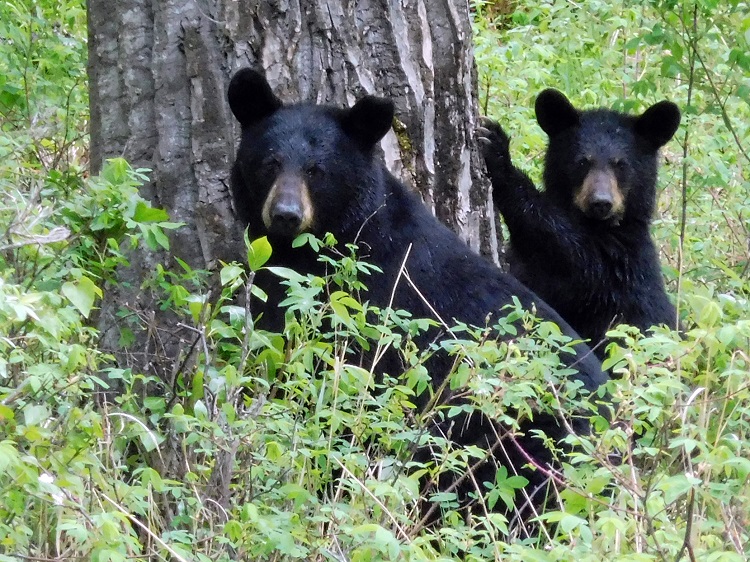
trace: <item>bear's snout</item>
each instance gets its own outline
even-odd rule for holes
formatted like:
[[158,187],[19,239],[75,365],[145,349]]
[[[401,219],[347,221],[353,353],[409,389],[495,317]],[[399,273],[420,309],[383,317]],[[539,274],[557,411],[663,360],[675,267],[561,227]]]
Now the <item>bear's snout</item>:
[[313,210],[307,185],[300,174],[284,173],[277,178],[270,190],[262,209],[262,218],[265,226],[270,233],[289,237],[293,237],[306,231],[310,228],[313,218]]
[[602,221],[620,218],[624,210],[624,197],[615,174],[610,168],[603,169],[593,169],[587,175],[574,199],[574,203],[584,214],[593,219]]

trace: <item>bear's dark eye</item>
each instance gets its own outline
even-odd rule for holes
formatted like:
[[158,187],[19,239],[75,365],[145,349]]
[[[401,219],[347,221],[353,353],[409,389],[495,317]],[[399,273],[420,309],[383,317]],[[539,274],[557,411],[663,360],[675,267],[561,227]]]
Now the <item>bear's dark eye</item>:
[[305,173],[309,179],[314,179],[322,175],[323,170],[318,164],[314,163],[309,163],[305,168]]
[[615,169],[620,170],[624,170],[627,166],[626,161],[623,159],[618,159],[620,158],[612,160],[612,165]]
[[261,162],[262,167],[266,172],[271,173],[275,172],[281,168],[281,159],[276,153],[267,155]]
[[584,171],[588,169],[590,167],[591,163],[591,159],[588,157],[584,157],[579,159],[576,163],[577,167],[581,170]]

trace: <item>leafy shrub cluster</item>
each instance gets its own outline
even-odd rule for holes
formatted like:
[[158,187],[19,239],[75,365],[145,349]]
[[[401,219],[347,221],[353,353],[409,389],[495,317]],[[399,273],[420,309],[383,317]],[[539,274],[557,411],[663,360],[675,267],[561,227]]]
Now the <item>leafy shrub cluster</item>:
[[664,150],[659,207],[654,227],[670,292],[675,294],[688,331],[681,342],[666,333],[640,339],[629,336],[606,364],[624,376],[615,382],[617,405],[615,432],[622,431],[622,446],[633,443],[616,472],[617,491],[608,501],[615,518],[600,516],[606,525],[618,526],[614,547],[605,549],[608,558],[641,559],[739,560],[748,557],[747,523],[747,436],[748,308],[750,252],[747,223],[750,186],[746,175],[750,94],[750,45],[746,31],[750,26],[745,3],[701,1],[678,3],[655,0],[646,3],[608,2],[571,3],[554,0],[543,2],[476,2],[475,42],[480,81],[480,104],[511,131],[513,153],[523,167],[539,182],[546,138],[534,119],[533,100],[546,86],[561,89],[580,107],[604,106],[636,113],[664,98],[678,103],[684,114],[680,132]]
[[[415,395],[429,388],[424,360],[438,348],[418,349],[412,342],[430,323],[395,310],[377,310],[359,297],[372,267],[356,259],[355,248],[343,255],[322,254],[330,272],[323,278],[276,269],[289,291],[287,321],[283,335],[256,329],[249,295],[263,296],[252,280],[272,251],[264,240],[248,242],[247,264],[224,264],[215,275],[183,266],[179,272],[157,268],[145,284],[162,292],[162,303],[194,337],[170,385],[122,367],[100,343],[96,307],[117,286],[116,272],[140,246],[168,248],[168,230],[179,227],[137,195],[146,170],[132,170],[123,160],[110,161],[98,177],[85,176],[84,12],[81,3],[31,4],[13,0],[0,4],[0,188],[0,559],[173,560],[539,560],[745,560],[750,552],[750,426],[747,181],[742,174],[748,106],[747,11],[742,3],[696,2],[691,8],[660,2],[636,6],[616,2],[575,4],[554,0],[543,2],[476,2],[477,58],[489,112],[511,126],[516,153],[528,155],[528,170],[537,173],[544,141],[529,110],[533,96],[545,86],[558,86],[580,105],[613,105],[635,110],[667,96],[686,111],[685,137],[665,155],[662,204],[655,237],[663,242],[666,270],[688,327],[683,337],[660,330],[646,337],[620,326],[607,366],[618,376],[609,385],[611,424],[591,408],[594,434],[570,437],[573,450],[558,470],[549,470],[551,509],[532,522],[489,511],[508,504],[523,480],[501,468],[494,483],[478,494],[478,513],[465,521],[450,490],[430,498],[446,512],[444,526],[426,528],[418,505],[419,483],[445,470],[462,474],[486,453],[476,448],[454,449],[424,431],[430,416],[455,416],[453,408],[415,409]],[[567,345],[555,329],[511,308],[498,327],[512,334],[514,320],[525,324],[532,336],[497,343],[486,328],[454,327],[456,338],[439,344],[457,360],[449,385],[469,389],[467,405],[513,425],[540,410],[569,410],[564,387],[554,377],[557,347]],[[378,358],[396,348],[404,359],[405,372],[376,377]],[[434,465],[412,460],[414,445],[432,440],[445,451]],[[299,243],[331,248],[331,240],[299,239]],[[123,321],[121,346],[132,339]]]

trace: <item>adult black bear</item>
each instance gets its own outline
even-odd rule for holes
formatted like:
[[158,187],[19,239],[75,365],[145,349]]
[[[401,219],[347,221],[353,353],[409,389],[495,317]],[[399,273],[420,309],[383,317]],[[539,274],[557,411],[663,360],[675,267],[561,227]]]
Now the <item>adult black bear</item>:
[[638,116],[602,109],[579,111],[558,91],[548,88],[537,97],[535,109],[538,123],[549,137],[544,170],[544,191],[538,191],[527,175],[512,165],[508,137],[497,123],[485,119],[480,132],[487,169],[492,181],[494,203],[504,218],[510,234],[509,261],[512,273],[550,305],[603,356],[606,331],[615,324],[626,323],[644,330],[662,324],[676,328],[677,314],[665,291],[658,254],[649,231],[655,208],[659,148],[672,138],[680,123],[680,112],[676,105],[667,101],[657,103]]
[[[500,310],[517,296],[524,307],[536,306],[537,316],[558,323],[564,333],[577,340],[578,336],[552,309],[519,282],[474,253],[456,235],[433,217],[418,197],[392,176],[373,150],[392,125],[394,110],[389,100],[366,95],[349,110],[311,104],[284,105],[272,91],[264,76],[248,68],[236,73],[229,86],[228,96],[231,109],[241,125],[242,135],[230,182],[239,219],[248,226],[252,237],[267,235],[274,249],[270,264],[281,265],[304,272],[319,273],[322,267],[309,247],[293,248],[290,242],[303,231],[321,236],[330,231],[341,244],[357,242],[363,259],[383,270],[367,278],[367,300],[383,308],[389,304],[400,269],[408,253],[405,265],[411,284],[402,279],[394,293],[393,307],[411,312],[414,317],[434,318],[434,312],[447,322],[455,320],[484,327],[489,314],[502,314]],[[528,435],[498,446],[494,459],[516,468],[530,480],[530,487],[539,486],[546,478],[539,472],[520,469],[527,462],[519,446],[543,465],[551,460],[539,440]],[[573,375],[587,391],[594,391],[608,379],[595,356],[585,344],[577,344],[573,353],[562,353],[561,361],[575,370]],[[496,433],[503,434],[494,423],[475,413],[466,424],[457,423],[450,436],[458,444],[478,444],[486,448],[497,444]],[[278,280],[257,278],[257,282],[269,293],[269,306],[265,311],[267,323],[277,328],[283,324],[283,313],[275,308],[281,297]],[[429,366],[433,389],[439,388],[452,364],[447,354],[436,354]],[[539,416],[523,429],[542,429],[555,439],[566,434],[552,416]],[[495,480],[495,463],[487,462],[478,469],[477,481]],[[444,430],[451,421],[447,420],[434,431]],[[468,489],[458,490],[465,500]]]

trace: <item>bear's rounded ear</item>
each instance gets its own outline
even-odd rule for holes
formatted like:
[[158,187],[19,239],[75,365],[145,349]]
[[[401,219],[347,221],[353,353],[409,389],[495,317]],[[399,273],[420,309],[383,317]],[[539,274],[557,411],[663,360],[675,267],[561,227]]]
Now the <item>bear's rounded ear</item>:
[[662,101],[650,107],[640,116],[636,119],[635,126],[635,131],[640,135],[648,140],[653,144],[655,148],[659,148],[668,142],[676,132],[681,120],[681,114],[677,105],[668,101]]
[[580,115],[564,94],[554,89],[546,89],[540,93],[535,102],[535,112],[538,123],[548,136],[551,137],[579,123]]
[[392,126],[394,115],[394,105],[389,99],[368,95],[359,100],[354,106],[345,112],[341,122],[342,127],[349,136],[361,143],[364,148],[371,148],[383,138]]
[[228,98],[231,110],[243,128],[254,124],[278,110],[283,104],[273,93],[264,75],[250,68],[243,68],[236,73],[231,80],[228,89]]

